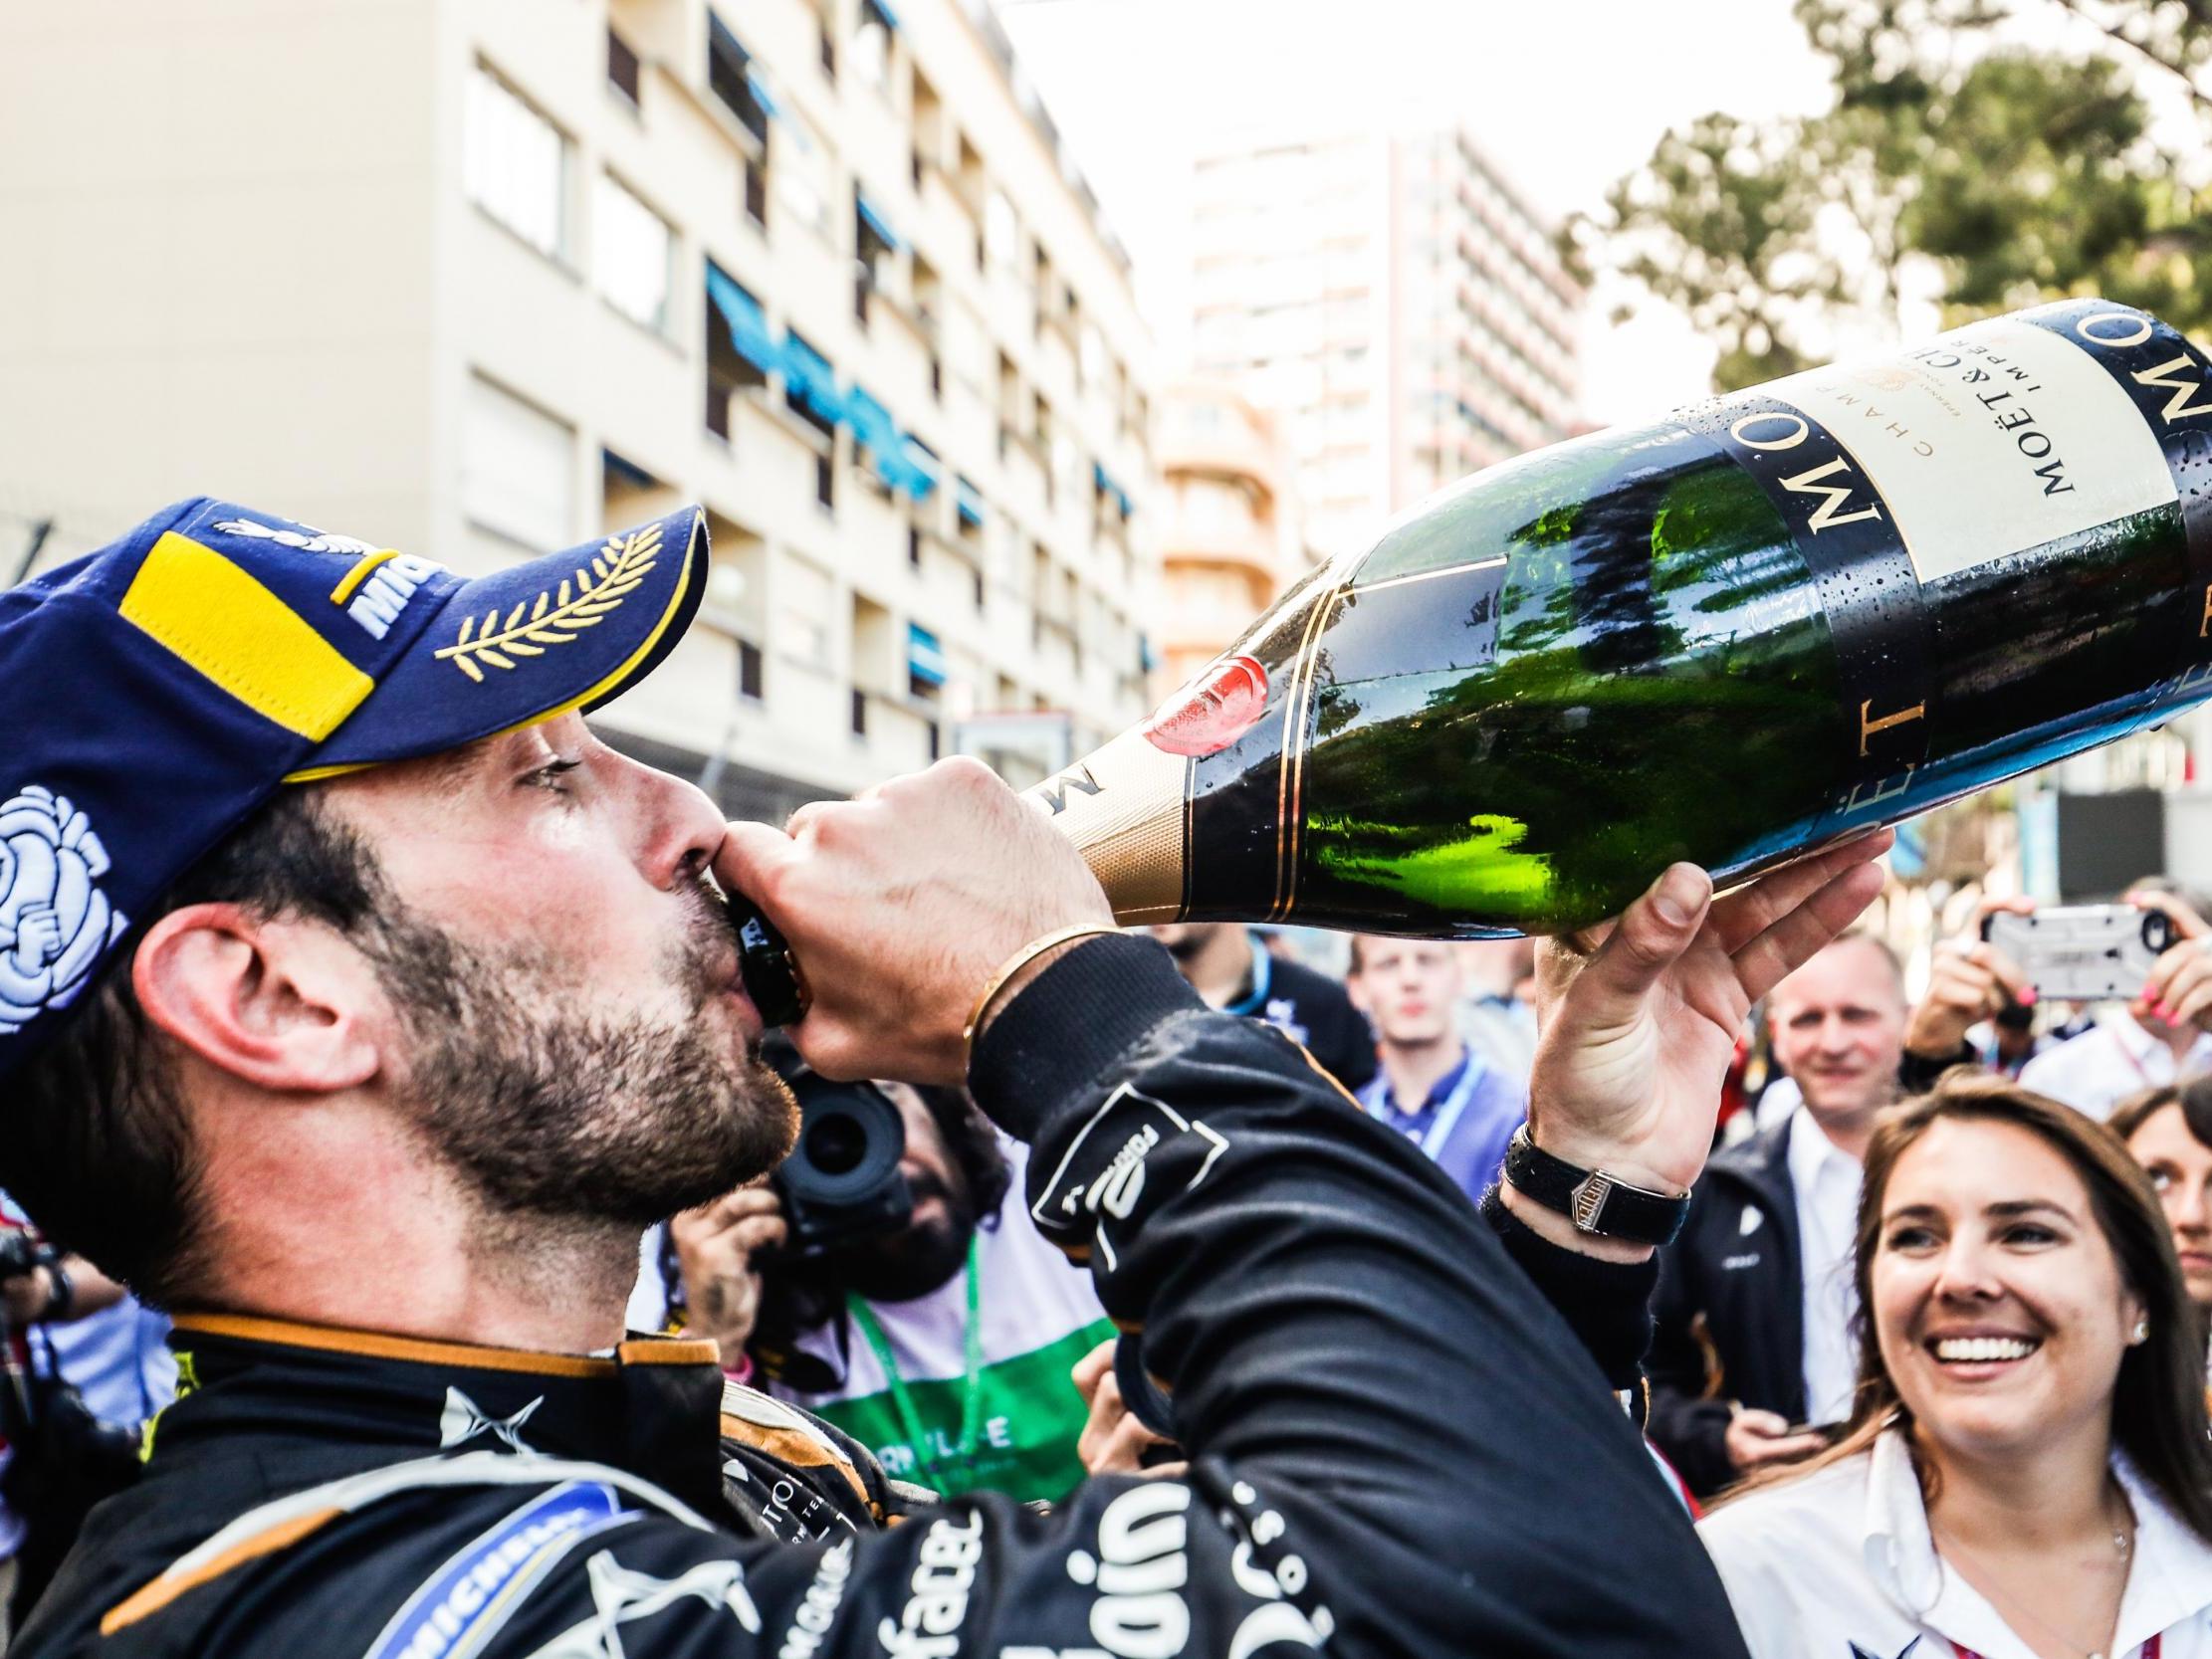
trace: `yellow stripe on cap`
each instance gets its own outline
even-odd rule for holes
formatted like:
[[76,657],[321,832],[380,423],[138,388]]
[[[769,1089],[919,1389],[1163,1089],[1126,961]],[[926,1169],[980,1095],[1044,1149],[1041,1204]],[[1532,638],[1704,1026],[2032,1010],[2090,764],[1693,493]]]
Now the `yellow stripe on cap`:
[[317,742],[329,736],[373,690],[373,682],[278,596],[239,565],[210,548],[171,530],[156,541],[123,599],[120,614],[178,656],[200,674],[274,724]]
[[[344,606],[355,591],[376,568],[398,556],[397,549],[388,548],[366,554],[353,565],[332,593],[331,600],[335,605]],[[1501,564],[1506,560],[1501,558],[1496,561]]]

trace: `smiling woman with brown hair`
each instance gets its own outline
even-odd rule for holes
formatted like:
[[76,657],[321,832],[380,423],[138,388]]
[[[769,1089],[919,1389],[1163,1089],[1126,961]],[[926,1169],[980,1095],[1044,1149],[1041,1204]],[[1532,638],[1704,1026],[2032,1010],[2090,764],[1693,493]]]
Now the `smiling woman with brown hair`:
[[2205,1659],[2212,1654],[2212,1463],[2197,1324],[2154,1191],[2114,1135],[2070,1109],[1998,1079],[1954,1072],[1937,1090],[1888,1116],[1869,1146],[1855,1261],[1864,1332],[1855,1411],[1841,1443],[1816,1461],[1758,1484],[1701,1525],[1753,1653],[1763,1659],[1831,1653],[1925,1659]]

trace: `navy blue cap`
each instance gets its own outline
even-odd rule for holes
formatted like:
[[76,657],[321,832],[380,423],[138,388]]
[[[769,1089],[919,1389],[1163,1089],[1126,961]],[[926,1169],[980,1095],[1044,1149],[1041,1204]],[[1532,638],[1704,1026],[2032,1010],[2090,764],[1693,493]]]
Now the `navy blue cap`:
[[427,559],[204,497],[168,507],[113,543],[0,594],[0,683],[10,691],[0,734],[0,1077],[32,1054],[176,880],[284,784],[449,749],[573,710],[589,712],[650,673],[683,634],[698,606],[709,565],[704,514],[692,507],[599,541],[466,580]]

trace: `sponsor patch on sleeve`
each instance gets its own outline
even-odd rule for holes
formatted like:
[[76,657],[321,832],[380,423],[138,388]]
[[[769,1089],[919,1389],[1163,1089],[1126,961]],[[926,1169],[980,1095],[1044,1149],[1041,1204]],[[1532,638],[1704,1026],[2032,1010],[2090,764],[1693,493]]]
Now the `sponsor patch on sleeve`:
[[1118,1265],[1111,1236],[1115,1223],[1127,1223],[1144,1193],[1153,1152],[1162,1146],[1195,1143],[1200,1158],[1184,1188],[1201,1185],[1229,1141],[1201,1121],[1188,1119],[1166,1104],[1123,1083],[1079,1131],[1030,1213],[1041,1233],[1072,1253],[1083,1254],[1089,1246],[1101,1251],[1109,1271]]

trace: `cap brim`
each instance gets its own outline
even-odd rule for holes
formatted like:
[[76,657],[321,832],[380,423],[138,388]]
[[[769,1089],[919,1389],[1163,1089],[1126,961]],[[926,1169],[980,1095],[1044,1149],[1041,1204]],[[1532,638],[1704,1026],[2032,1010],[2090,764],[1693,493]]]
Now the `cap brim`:
[[709,560],[704,513],[691,507],[606,538],[460,583],[445,595],[406,651],[352,715],[288,782],[301,782],[380,763],[440,752],[573,711],[589,712],[619,695],[655,669],[688,628],[703,595]]

